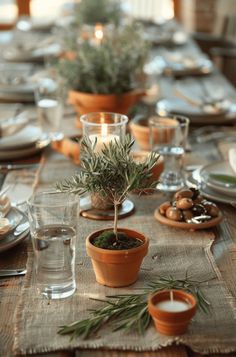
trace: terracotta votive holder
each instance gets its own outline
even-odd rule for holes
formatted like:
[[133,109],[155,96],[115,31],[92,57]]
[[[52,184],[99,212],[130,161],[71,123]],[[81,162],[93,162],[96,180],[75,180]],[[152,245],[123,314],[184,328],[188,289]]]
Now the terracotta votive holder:
[[164,335],[180,335],[185,333],[187,329],[189,323],[196,311],[196,300],[194,296],[181,290],[164,290],[154,294],[149,297],[148,302],[148,309],[151,316],[153,320],[157,331]]

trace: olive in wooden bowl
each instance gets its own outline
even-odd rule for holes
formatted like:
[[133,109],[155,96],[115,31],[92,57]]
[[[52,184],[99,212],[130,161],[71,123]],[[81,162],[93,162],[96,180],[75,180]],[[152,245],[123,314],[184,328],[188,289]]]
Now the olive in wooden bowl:
[[200,229],[208,228],[212,227],[216,225],[221,221],[223,217],[221,212],[216,204],[203,198],[200,194],[199,191],[193,188],[185,188],[176,192],[173,197],[171,201],[167,201],[161,204],[158,209],[155,210],[155,217],[159,222],[170,226],[193,230]]

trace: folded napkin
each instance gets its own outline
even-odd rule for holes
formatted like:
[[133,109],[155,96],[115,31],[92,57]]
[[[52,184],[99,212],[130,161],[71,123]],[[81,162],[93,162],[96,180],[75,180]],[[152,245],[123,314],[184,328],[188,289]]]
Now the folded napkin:
[[6,196],[4,195],[0,197],[0,218],[2,218],[6,216],[10,210],[11,206],[11,202],[9,198]]
[[0,138],[2,137],[9,136],[13,135],[23,129],[29,122],[29,120],[28,113],[25,111],[14,117],[13,117],[0,121]]
[[0,238],[10,231],[11,227],[10,221],[6,218],[0,218]]
[[236,148],[230,148],[229,151],[228,155],[229,157],[229,161],[230,165],[236,175]]

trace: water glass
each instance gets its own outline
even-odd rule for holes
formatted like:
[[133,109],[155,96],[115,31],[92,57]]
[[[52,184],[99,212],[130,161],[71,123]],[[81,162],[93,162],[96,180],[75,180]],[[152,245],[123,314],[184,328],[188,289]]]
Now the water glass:
[[56,299],[68,297],[73,294],[76,288],[75,273],[75,249],[77,232],[78,208],[78,198],[73,194],[57,192],[40,192],[33,195],[28,202],[28,213],[30,225],[30,229],[32,240],[35,259],[34,262],[35,282],[38,292],[48,299]]
[[35,100],[37,108],[37,114],[40,126],[45,134],[46,133],[50,140],[60,140],[63,138],[63,134],[60,130],[61,123],[63,115],[63,110],[64,104],[62,84],[51,78],[42,78],[38,83],[35,90]]
[[158,116],[154,116],[149,119],[150,137],[150,145],[153,151],[157,152],[164,157],[164,170],[160,177],[157,187],[159,190],[168,192],[176,191],[185,185],[184,170],[184,157],[189,125],[189,119],[182,116],[170,116],[166,117]]

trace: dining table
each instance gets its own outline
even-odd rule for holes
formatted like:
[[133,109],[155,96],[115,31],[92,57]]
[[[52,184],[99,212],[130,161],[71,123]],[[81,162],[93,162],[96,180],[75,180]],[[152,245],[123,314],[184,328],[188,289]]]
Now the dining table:
[[[185,34],[185,40],[166,46],[164,42],[154,44],[149,64],[146,69],[150,81],[158,89],[138,105],[138,109],[152,113],[181,113],[190,117],[190,128],[186,153],[184,158],[186,185],[198,188],[207,199],[216,203],[223,216],[222,221],[214,227],[200,230],[193,230],[170,227],[160,223],[156,219],[154,213],[161,203],[171,198],[170,194],[157,191],[144,195],[133,193],[127,198],[134,203],[135,210],[131,215],[119,220],[119,227],[133,228],[145,234],[149,239],[149,252],[142,264],[138,280],[135,284],[125,288],[111,288],[100,285],[96,282],[90,260],[86,254],[85,239],[92,231],[113,225],[111,221],[96,220],[78,215],[76,254],[76,291],[70,298],[55,300],[46,300],[37,293],[35,285],[34,254],[29,230],[24,231],[19,237],[12,237],[13,242],[0,241],[0,270],[5,269],[27,269],[26,275],[7,277],[0,277],[0,356],[6,357],[21,356],[69,357],[95,356],[119,357],[126,356],[165,357],[236,356],[236,224],[235,220],[236,198],[226,194],[215,193],[201,185],[197,179],[201,168],[211,164],[228,165],[228,153],[231,148],[236,148],[236,93],[235,89],[201,52],[190,36]],[[108,296],[142,291],[152,281],[164,276],[172,276],[183,279],[187,273],[195,281],[201,281],[201,289],[210,303],[210,312],[206,314],[198,310],[186,334],[179,336],[164,336],[156,332],[152,323],[143,335],[132,332],[113,331],[108,323],[88,339],[74,338],[58,335],[59,327],[89,316],[90,310],[103,306],[101,301]],[[55,187],[56,183],[61,181],[80,171],[79,158],[65,151],[62,143],[46,146],[40,151],[26,158],[8,159],[0,160],[0,190],[7,187],[13,210],[27,221],[27,200],[33,193]],[[176,56],[185,56],[186,53],[194,57],[204,58],[208,73],[192,73],[188,68],[166,66],[166,61],[175,60]],[[68,103],[62,124],[62,129],[65,135],[64,143],[72,138],[81,136],[81,129],[76,126],[76,114]],[[221,108],[219,112],[205,111],[202,94],[205,98],[210,97],[211,101],[218,99],[230,102],[230,109]],[[0,43],[4,49],[11,40],[10,34],[0,34]],[[25,109],[35,112],[35,104],[29,101],[21,103]],[[86,197],[78,198],[80,210],[84,209]],[[2,98],[1,103],[9,107],[14,104]],[[175,26],[178,30],[182,28],[174,21],[171,27]],[[73,148],[78,147],[78,141],[73,141]],[[3,59],[2,63],[7,66],[7,61]]]

